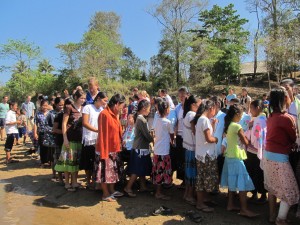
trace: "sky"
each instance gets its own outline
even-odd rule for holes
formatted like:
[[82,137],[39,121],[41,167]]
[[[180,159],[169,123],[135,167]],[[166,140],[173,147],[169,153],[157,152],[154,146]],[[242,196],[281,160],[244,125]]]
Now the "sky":
[[[100,11],[112,11],[118,14],[121,18],[121,37],[124,45],[131,48],[135,54],[143,60],[149,61],[150,57],[157,54],[160,40],[162,27],[153,17],[146,12],[146,9],[159,2],[159,0],[0,0],[0,45],[6,44],[8,39],[12,39],[21,40],[25,38],[28,42],[32,42],[36,45],[41,47],[42,51],[42,57],[48,59],[53,66],[58,69],[63,67],[59,51],[55,46],[58,44],[62,44],[70,42],[79,42],[87,29],[90,19],[95,12]],[[256,22],[255,17],[248,12],[244,0],[235,1],[231,0],[210,0],[208,8],[216,4],[223,7],[233,2],[236,9],[241,16],[249,20],[246,28],[252,28]],[[10,71],[0,72],[0,85],[8,81],[10,77]],[[0,59],[0,65],[11,65],[13,61]]]

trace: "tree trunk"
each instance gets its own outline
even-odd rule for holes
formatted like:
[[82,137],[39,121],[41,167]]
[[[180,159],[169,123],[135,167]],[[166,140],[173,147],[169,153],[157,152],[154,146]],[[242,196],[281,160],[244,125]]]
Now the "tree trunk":
[[176,73],[176,77],[177,85],[179,85],[181,81],[180,76],[180,68],[179,53],[180,49],[179,48],[179,41],[177,36],[176,39],[176,46],[175,61]]

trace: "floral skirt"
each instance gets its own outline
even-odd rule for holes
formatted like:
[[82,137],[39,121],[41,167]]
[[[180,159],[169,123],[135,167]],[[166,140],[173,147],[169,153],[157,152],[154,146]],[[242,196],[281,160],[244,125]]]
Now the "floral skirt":
[[221,179],[221,187],[228,187],[229,191],[251,191],[255,189],[254,185],[251,178],[248,173],[243,160],[238,159],[234,158],[229,158],[225,157],[225,158]]
[[264,183],[265,187],[269,192],[270,194],[274,195],[281,200],[286,202],[290,205],[298,204],[299,200],[299,189],[295,177],[294,173],[291,166],[289,162],[279,162],[263,159],[264,177]]
[[218,168],[217,159],[213,159],[208,156],[205,156],[205,162],[203,163],[202,161],[196,160],[197,168],[196,185],[195,187],[196,191],[202,191],[211,192],[218,189],[219,187],[219,183]]
[[80,153],[82,149],[82,144],[79,142],[69,142],[70,148],[68,149],[63,145],[61,153],[59,158],[55,166],[55,170],[59,172],[75,172],[79,171],[79,161]]
[[113,153],[109,153],[109,157],[106,159],[102,159],[99,157],[101,156],[96,154],[95,164],[96,176],[96,183],[106,183],[110,184],[117,183],[119,180],[121,172],[122,167],[121,166],[121,162],[119,157],[119,153],[111,152]]
[[152,176],[153,184],[159,185],[164,184],[168,184],[172,183],[172,174],[171,159],[170,155],[154,155],[153,159]]
[[196,182],[197,171],[197,167],[195,155],[195,151],[186,150],[185,153],[185,180],[186,184],[190,185],[191,186],[195,186]]

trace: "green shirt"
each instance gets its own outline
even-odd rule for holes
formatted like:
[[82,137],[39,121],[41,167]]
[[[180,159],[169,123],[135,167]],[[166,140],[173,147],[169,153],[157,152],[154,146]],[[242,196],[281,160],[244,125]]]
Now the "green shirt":
[[7,102],[6,104],[0,103],[0,118],[6,118],[7,111],[9,110],[9,105]]
[[234,158],[242,160],[247,159],[247,156],[245,150],[240,147],[240,143],[238,133],[241,128],[242,130],[242,126],[240,124],[233,122],[231,122],[227,131],[227,136],[226,134],[227,140],[227,149],[225,155],[228,158]]

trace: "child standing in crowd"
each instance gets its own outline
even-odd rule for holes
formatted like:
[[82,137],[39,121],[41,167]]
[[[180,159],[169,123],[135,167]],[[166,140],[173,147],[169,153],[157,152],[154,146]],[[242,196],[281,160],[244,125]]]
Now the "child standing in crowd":
[[[266,134],[266,130],[267,128],[266,123],[267,119],[265,114],[263,112],[263,102],[260,100],[256,100],[251,102],[250,106],[250,110],[251,114],[254,118],[253,124],[249,131],[247,136],[250,143],[247,149],[247,160],[245,160],[245,165],[250,176],[254,184],[256,190],[252,191],[253,195],[251,199],[256,202],[262,204],[266,202],[267,198],[266,193],[267,193],[264,187],[264,181],[263,172],[260,166],[260,160],[262,160],[262,155],[265,148]],[[257,193],[260,193],[261,195],[260,199],[258,199]]]
[[41,166],[42,168],[49,165],[50,158],[49,157],[48,147],[44,145],[44,141],[46,129],[46,118],[49,112],[48,107],[49,105],[47,100],[41,100],[40,105],[40,109],[35,116],[34,123],[33,132],[35,141],[36,140],[38,140],[38,142],[40,153]]
[[[62,130],[64,142],[60,157],[54,169],[59,172],[64,172],[65,176],[65,189],[69,191],[74,191],[80,186],[77,182],[77,176],[79,169],[80,154],[82,149],[82,106],[85,101],[86,95],[82,90],[77,90],[74,94],[74,104],[69,105],[65,108],[63,117]],[[69,174],[71,174],[71,185],[69,179]]]
[[[283,225],[288,224],[286,220],[288,212],[291,206],[298,203],[299,199],[299,189],[296,181],[295,176],[289,161],[289,155],[294,147],[294,143],[296,142],[296,125],[293,117],[287,113],[287,107],[291,102],[290,98],[287,92],[284,88],[276,88],[271,91],[270,96],[270,103],[269,105],[270,115],[267,122],[267,126],[266,149],[264,153],[263,164],[264,174],[265,182],[264,180],[265,188],[269,191],[270,222],[274,222],[278,225]],[[276,219],[276,197],[281,200],[278,214]]]
[[197,112],[198,116],[200,116],[196,124],[196,131],[195,135],[196,139],[196,152],[195,154],[197,166],[196,188],[197,196],[197,203],[196,208],[203,212],[212,212],[215,210],[207,205],[210,201],[207,193],[212,192],[218,189],[219,181],[217,162],[216,143],[218,143],[218,138],[213,137],[213,128],[215,125],[215,120],[210,121],[216,114],[216,106],[214,102],[210,100],[205,101],[207,102],[201,104]]
[[154,154],[153,161],[152,176],[153,182],[157,187],[155,195],[156,199],[168,200],[171,198],[163,194],[161,184],[167,184],[167,185],[172,183],[172,172],[170,152],[170,142],[173,146],[174,140],[174,128],[171,123],[172,122],[166,118],[170,112],[170,107],[168,102],[163,101],[158,103],[158,110],[159,116],[156,120],[154,127],[155,135]]
[[18,106],[18,104],[17,103],[12,101],[12,102],[9,103],[9,108],[11,109],[7,112],[5,120],[5,124],[6,132],[7,136],[5,144],[6,160],[6,162],[7,164],[17,162],[19,161],[11,158],[11,151],[13,147],[15,136],[18,135],[18,131],[17,127],[20,123],[21,125],[21,121],[17,120],[16,113]]
[[228,95],[226,97],[226,106],[227,110],[229,109],[230,105],[230,101],[233,99],[237,98],[236,94],[234,93],[234,89],[233,87],[229,87],[228,91]]
[[93,170],[95,158],[95,147],[97,139],[98,133],[98,117],[101,112],[106,106],[108,98],[105,92],[100,92],[95,96],[93,104],[89,104],[84,107],[82,111],[82,118],[83,132],[82,141],[83,147],[80,159],[80,163],[79,170],[85,170],[86,175],[87,187],[92,189],[91,182],[92,176],[94,171]]
[[228,187],[228,200],[227,211],[235,211],[240,209],[234,206],[234,195],[235,191],[239,190],[240,205],[241,203],[240,215],[245,216],[250,218],[258,216],[248,209],[247,202],[247,192],[255,189],[252,181],[248,173],[244,164],[243,160],[247,159],[247,156],[245,150],[240,148],[239,139],[244,145],[248,146],[248,141],[244,134],[242,127],[238,122],[240,121],[242,116],[243,110],[242,106],[236,104],[232,104],[229,108],[227,115],[225,117],[225,125],[224,132],[227,136],[227,148],[225,154],[225,160],[222,173],[221,182],[221,187]]
[[148,189],[146,185],[146,181],[145,176],[150,176],[151,174],[152,164],[150,156],[149,145],[153,141],[153,137],[150,134],[148,127],[147,121],[145,117],[149,115],[150,109],[150,102],[145,99],[139,102],[137,112],[134,116],[135,120],[135,136],[132,148],[131,153],[128,171],[130,175],[130,178],[124,190],[125,194],[130,197],[135,197],[136,195],[132,192],[132,187],[137,178],[140,177],[141,184],[140,187],[140,191],[143,192],[147,191]]
[[26,142],[26,138],[27,136],[26,131],[27,133],[26,124],[27,124],[26,111],[23,109],[20,110],[20,115],[18,116],[18,120],[22,122],[20,123],[22,124],[18,125],[19,138],[22,138],[23,136],[23,144],[27,143]]
[[134,118],[133,114],[129,114],[128,117],[127,122],[127,126],[124,133],[122,138],[123,142],[123,146],[127,151],[131,151],[134,139],[135,128],[134,127]]
[[128,112],[128,108],[127,104],[125,104],[123,109],[122,110],[121,117],[121,121],[122,129],[125,130],[127,123]]
[[195,116],[200,103],[200,99],[197,99],[193,94],[186,99],[184,103],[183,122],[183,132],[182,130],[183,138],[183,147],[185,150],[185,169],[184,167],[185,175],[185,183],[186,187],[184,196],[184,200],[191,205],[195,205],[196,201],[194,197],[194,191],[196,180],[197,171],[196,170],[195,147],[195,132],[194,134],[191,127],[192,125],[191,123]]

